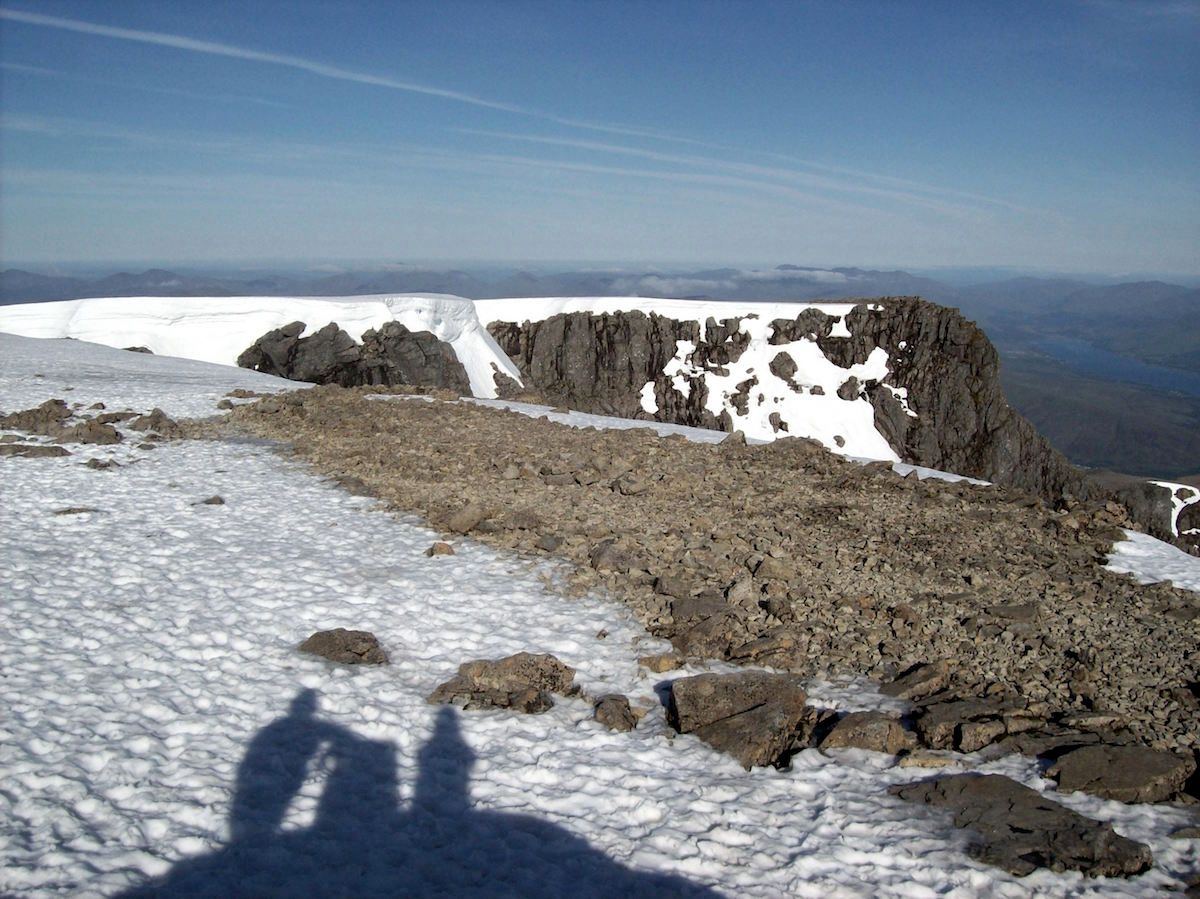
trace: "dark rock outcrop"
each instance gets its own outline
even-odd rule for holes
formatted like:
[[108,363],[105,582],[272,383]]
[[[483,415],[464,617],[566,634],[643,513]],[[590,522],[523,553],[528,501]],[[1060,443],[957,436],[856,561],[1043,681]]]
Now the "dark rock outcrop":
[[461,393],[470,394],[469,378],[451,346],[427,331],[413,332],[398,322],[393,321],[363,333],[361,346],[335,323],[330,323],[308,337],[301,337],[306,324],[295,322],[265,334],[237,358],[238,366],[294,380],[344,386],[403,384],[446,388]]
[[427,331],[411,331],[399,322],[390,321],[376,330],[369,330],[363,334],[360,367],[365,375],[362,383],[380,385],[406,384],[446,388],[461,394],[470,395],[470,383],[466,371],[451,346]]
[[975,858],[1023,877],[1040,867],[1057,871],[1076,870],[1088,876],[1129,876],[1144,872],[1153,862],[1148,846],[1117,835],[1110,825],[1087,818],[1002,775],[960,774],[890,788],[891,793],[903,799],[953,810],[955,827],[973,830],[979,839],[969,849]]

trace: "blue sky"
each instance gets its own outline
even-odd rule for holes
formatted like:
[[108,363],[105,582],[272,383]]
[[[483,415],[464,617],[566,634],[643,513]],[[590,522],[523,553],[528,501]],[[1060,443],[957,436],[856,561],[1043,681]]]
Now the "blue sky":
[[1056,270],[1200,272],[1200,2],[1100,0],[1021,2],[452,2],[42,2],[7,0],[0,5],[0,243],[3,262],[379,259],[927,266],[1008,265]]

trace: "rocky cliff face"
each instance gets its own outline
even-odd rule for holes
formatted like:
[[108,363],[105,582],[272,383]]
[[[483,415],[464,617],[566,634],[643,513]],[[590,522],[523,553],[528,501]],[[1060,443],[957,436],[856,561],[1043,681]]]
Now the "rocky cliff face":
[[[772,320],[766,333],[769,344],[767,371],[755,370],[714,401],[711,382],[722,379],[748,349],[752,336],[740,318],[702,324],[640,313],[564,314],[537,322],[491,324],[488,329],[523,372],[527,384],[551,400],[589,411],[729,430],[754,407],[771,403],[767,382],[779,381],[799,396],[827,396],[828,390],[796,376],[800,362],[792,350],[805,342],[815,344],[828,361],[844,371],[843,379],[825,405],[869,406],[875,427],[904,461],[1019,486],[1044,495],[1080,494],[1083,478],[1005,401],[999,385],[997,353],[983,333],[953,310],[909,297],[862,304],[847,315],[841,337],[834,334],[835,317],[810,308],[794,320]],[[875,378],[854,375],[879,350],[886,352],[886,365]],[[780,435],[794,429],[782,410],[771,426]],[[688,353],[679,359],[680,342]]]
[[238,357],[238,366],[295,380],[344,386],[407,384],[448,388],[462,394],[470,395],[470,383],[466,372],[451,346],[427,331],[413,332],[398,322],[392,321],[362,334],[361,345],[333,322],[308,337],[300,337],[306,327],[303,322],[295,322],[264,335]]
[[[541,321],[490,323],[487,329],[522,371],[526,385],[550,401],[586,411],[733,431],[765,419],[776,436],[810,435],[807,401],[850,419],[866,411],[876,431],[902,460],[1027,490],[1051,502],[1118,499],[1151,534],[1195,552],[1199,535],[1187,535],[1187,524],[1200,506],[1190,506],[1177,516],[1171,489],[1140,480],[1093,476],[1074,467],[1007,403],[1000,386],[998,353],[981,330],[957,312],[913,297],[864,301],[840,320],[816,308],[805,309],[795,320],[756,321],[755,315],[701,323],[636,312],[558,314]],[[812,355],[814,345],[842,380],[834,391],[814,380]],[[761,363],[748,366],[743,356],[752,350]],[[841,435],[832,435],[831,450],[844,447]]]

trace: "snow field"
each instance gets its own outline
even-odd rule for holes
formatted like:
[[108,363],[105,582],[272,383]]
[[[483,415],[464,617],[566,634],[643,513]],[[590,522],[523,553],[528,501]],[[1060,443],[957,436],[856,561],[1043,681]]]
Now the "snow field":
[[[1046,895],[1138,895],[1165,879],[1160,871],[1132,883],[1040,874],[1020,882],[965,859],[965,835],[885,794],[889,784],[922,776],[866,753],[802,753],[791,772],[745,771],[689,736],[671,739],[654,691],[660,678],[638,669],[635,656],[666,648],[640,630],[625,609],[599,599],[563,600],[542,582],[547,570],[462,540],[454,557],[428,559],[422,552],[438,534],[373,510],[260,447],[177,442],[126,468],[95,473],[70,458],[7,463],[0,548],[10,578],[0,690],[9,713],[1,727],[3,890],[23,894],[105,895],[140,877],[161,874],[177,859],[216,849],[226,838],[236,764],[257,730],[282,714],[303,687],[319,691],[320,717],[370,740],[394,744],[400,803],[411,803],[420,772],[415,760],[437,714],[422,699],[464,660],[527,650],[552,652],[579,669],[578,680],[591,694],[620,691],[651,712],[634,734],[611,734],[591,720],[587,702],[565,699],[543,717],[468,712],[458,716],[463,738],[478,757],[468,787],[475,808],[531,814],[571,832],[622,865],[672,871],[735,895],[972,895],[985,886],[999,896],[1023,896],[1034,886]],[[394,664],[372,669],[344,669],[298,654],[293,647],[311,631],[334,626],[362,628],[378,634]],[[1185,846],[1162,838],[1183,814],[1119,806],[1107,811],[1125,834],[1151,840],[1160,864],[1182,858]],[[290,806],[285,829],[310,825],[326,782],[318,770]],[[1006,771],[1042,788],[1033,763],[1010,760],[979,767]],[[55,517],[64,506],[95,506],[100,512]],[[192,505],[215,492],[226,498],[223,506]],[[530,864],[539,864],[533,847],[512,846]],[[506,894],[503,880],[490,882],[488,894]]]

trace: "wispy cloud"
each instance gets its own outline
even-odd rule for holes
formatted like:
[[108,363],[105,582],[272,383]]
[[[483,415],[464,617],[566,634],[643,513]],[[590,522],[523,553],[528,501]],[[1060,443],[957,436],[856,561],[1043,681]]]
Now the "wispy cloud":
[[5,61],[0,63],[0,69],[48,78],[115,87],[131,90],[210,101],[244,103],[283,108],[291,108],[286,104],[265,98],[249,95],[205,92],[134,83],[91,76],[83,76],[43,67]]
[[487,108],[528,115],[537,113],[519,106],[455,91],[352,70],[289,54],[279,54],[225,43],[201,40],[167,33],[117,27],[79,20],[4,8],[0,10],[0,19],[32,25],[204,54],[286,67],[322,77],[436,97]]
[[[961,205],[937,199],[940,189],[908,181],[909,189],[903,190],[864,183],[867,173],[861,173],[853,180],[831,177],[790,169],[752,164],[708,157],[664,152],[595,141],[473,129],[458,129],[461,133],[472,134],[530,143],[624,155],[660,162],[697,168],[706,168],[738,176],[800,185],[810,189],[853,194],[901,202],[953,216],[973,215],[973,211]],[[982,204],[1010,205],[975,195],[962,195],[960,199],[972,199],[974,205]],[[935,194],[934,198],[921,193]],[[830,175],[837,171],[831,168]]]
[[1200,24],[1200,3],[1195,0],[1082,0],[1084,6],[1129,22],[1141,22],[1147,24]]
[[0,61],[0,70],[9,71],[42,76],[60,76],[64,74],[56,70],[44,67],[11,62],[7,61]]
[[201,40],[174,34],[111,26],[80,20],[4,8],[0,8],[0,18],[20,23],[216,56],[287,67],[321,77],[418,94],[533,118],[569,127],[604,133],[674,142],[697,146],[712,146],[705,142],[656,130],[616,123],[609,123],[562,116],[525,106],[472,94],[371,73],[357,71],[294,55],[269,52],[227,43]]

